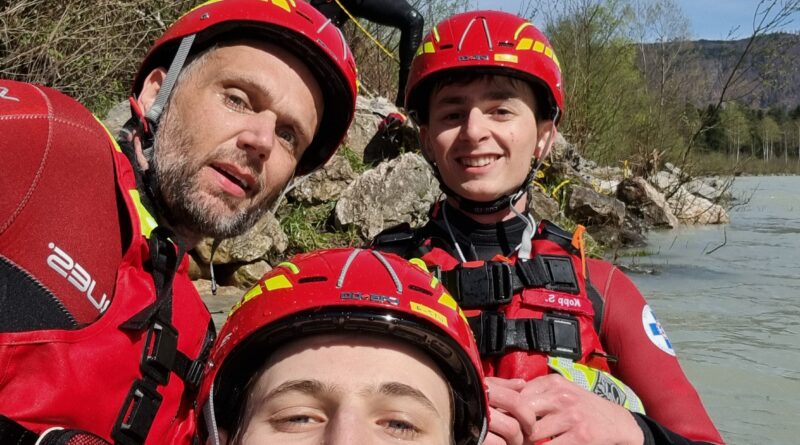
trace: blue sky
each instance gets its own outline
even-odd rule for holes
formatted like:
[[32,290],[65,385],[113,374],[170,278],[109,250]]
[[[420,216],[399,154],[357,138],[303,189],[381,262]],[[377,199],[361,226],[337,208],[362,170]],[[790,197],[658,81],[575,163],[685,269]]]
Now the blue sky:
[[[698,39],[721,40],[728,39],[729,34],[734,27],[739,27],[732,37],[736,39],[748,37],[752,33],[753,25],[753,13],[760,0],[676,0],[686,16],[690,19],[693,38]],[[476,6],[482,9],[499,9],[514,13],[518,11],[521,4],[526,4],[527,0],[472,0]],[[800,30],[800,13],[794,13],[793,22],[784,28],[785,31],[794,32]],[[537,4],[535,0],[530,3]]]

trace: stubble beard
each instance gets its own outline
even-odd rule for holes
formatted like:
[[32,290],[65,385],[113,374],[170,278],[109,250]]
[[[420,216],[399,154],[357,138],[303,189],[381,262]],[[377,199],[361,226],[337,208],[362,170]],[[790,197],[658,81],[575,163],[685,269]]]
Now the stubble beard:
[[[201,190],[198,175],[209,159],[219,159],[234,160],[227,149],[219,146],[202,159],[189,156],[196,144],[191,135],[167,109],[164,115],[155,139],[154,157],[151,161],[160,193],[160,197],[168,224],[177,234],[194,243],[205,237],[224,239],[244,234],[248,230],[265,214],[277,198],[278,193],[263,194],[265,183],[262,175],[256,175],[259,179],[256,205],[242,206],[240,200],[222,193],[211,195]],[[257,171],[245,161],[238,164]]]

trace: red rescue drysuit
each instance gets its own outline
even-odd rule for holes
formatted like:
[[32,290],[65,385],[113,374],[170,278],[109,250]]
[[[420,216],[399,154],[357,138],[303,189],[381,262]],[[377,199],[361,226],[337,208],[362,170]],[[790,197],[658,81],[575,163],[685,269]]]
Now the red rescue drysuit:
[[127,157],[101,124],[77,102],[49,88],[0,80],[0,264],[0,304],[4,314],[0,328],[0,413],[38,434],[54,426],[84,430],[116,443],[189,443],[194,430],[193,386],[198,383],[203,351],[211,341],[210,316],[187,274],[188,262],[160,228],[140,200],[135,174]]

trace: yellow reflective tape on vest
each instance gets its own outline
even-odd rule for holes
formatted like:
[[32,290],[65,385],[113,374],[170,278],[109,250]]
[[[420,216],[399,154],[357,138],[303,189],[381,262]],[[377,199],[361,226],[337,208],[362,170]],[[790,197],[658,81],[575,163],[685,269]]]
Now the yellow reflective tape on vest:
[[633,390],[617,378],[606,372],[577,363],[569,359],[561,357],[548,357],[548,367],[568,380],[595,394],[620,405],[632,412],[645,414],[645,409],[640,399]]
[[139,191],[135,189],[132,189],[128,191],[131,197],[137,212],[138,218],[140,222],[141,233],[147,238],[149,238],[151,233],[158,225],[155,219],[146,209],[142,203]]

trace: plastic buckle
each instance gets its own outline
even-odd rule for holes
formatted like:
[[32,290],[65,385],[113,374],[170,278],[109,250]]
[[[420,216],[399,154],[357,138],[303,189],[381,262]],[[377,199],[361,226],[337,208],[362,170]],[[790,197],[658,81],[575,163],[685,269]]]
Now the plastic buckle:
[[[471,267],[460,264],[448,273],[455,274],[455,280],[445,280],[445,287],[452,291],[460,306],[465,309],[491,309],[510,302],[513,295],[513,282],[510,264],[502,262],[487,262],[477,266]],[[447,285],[453,285],[452,289]]]
[[155,389],[142,380],[136,380],[132,386],[126,398],[119,416],[112,432],[112,436],[116,444],[127,445],[135,445],[144,443],[163,398]]
[[578,319],[570,316],[562,315],[545,314],[542,319],[547,325],[552,340],[549,355],[559,357],[563,357],[578,360],[581,358],[581,349],[580,326]]
[[571,258],[566,256],[548,255],[537,255],[534,259],[540,269],[544,272],[547,282],[545,286],[547,289],[574,294],[579,294],[580,290]]
[[504,353],[506,348],[506,319],[504,314],[496,312],[481,312],[480,315],[468,318],[479,348],[479,351],[482,356],[500,355]]
[[140,365],[143,374],[152,377],[159,385],[163,385],[168,382],[170,373],[173,367],[176,355],[178,334],[174,327],[166,323],[155,321],[148,330],[145,346]]

